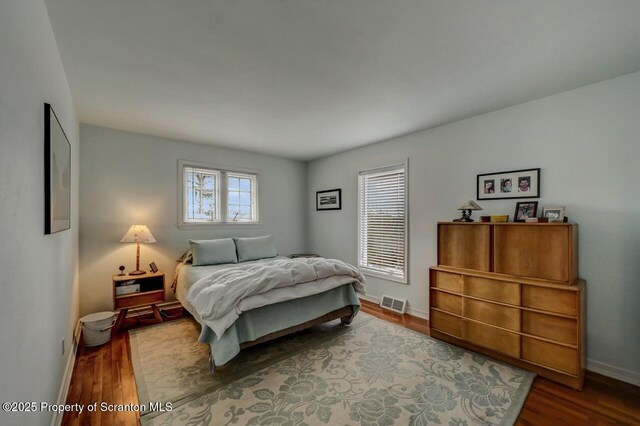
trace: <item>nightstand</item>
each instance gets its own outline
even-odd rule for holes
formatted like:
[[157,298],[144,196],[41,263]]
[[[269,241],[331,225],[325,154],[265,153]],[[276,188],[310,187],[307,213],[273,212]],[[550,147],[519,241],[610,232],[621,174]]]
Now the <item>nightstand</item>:
[[113,275],[112,279],[113,287],[114,309],[121,309],[113,330],[120,331],[124,324],[130,309],[137,308],[150,307],[153,314],[153,323],[157,323],[164,322],[156,305],[165,301],[165,274],[159,271],[157,272],[149,272],[142,275]]

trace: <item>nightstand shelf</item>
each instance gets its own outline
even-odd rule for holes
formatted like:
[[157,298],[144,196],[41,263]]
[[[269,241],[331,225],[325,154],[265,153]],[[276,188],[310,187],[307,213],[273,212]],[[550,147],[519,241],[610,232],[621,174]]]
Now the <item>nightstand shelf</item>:
[[[143,275],[113,275],[112,279],[113,285],[113,291],[114,309],[120,309],[114,328],[116,331],[120,331],[126,322],[129,309],[150,307],[153,314],[153,319],[149,320],[154,323],[164,322],[156,305],[165,301],[165,274],[159,271],[154,273],[150,272]],[[144,320],[136,318],[137,322]]]
[[[132,297],[136,297],[140,295],[140,293],[130,293],[132,294],[115,295],[116,299],[128,298]],[[164,293],[164,290],[154,290],[152,291],[143,292],[145,293],[143,294],[150,295],[148,294]]]

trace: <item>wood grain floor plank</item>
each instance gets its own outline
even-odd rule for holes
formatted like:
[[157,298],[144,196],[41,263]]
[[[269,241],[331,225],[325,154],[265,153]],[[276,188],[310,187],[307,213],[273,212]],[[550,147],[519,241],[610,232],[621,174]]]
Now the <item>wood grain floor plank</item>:
[[[103,400],[102,394],[103,372],[103,351],[100,351],[96,356],[93,372],[93,383],[91,395],[91,401],[94,402]],[[95,410],[90,413],[89,414],[90,421],[92,426],[101,426],[101,416],[99,411]]]
[[[112,371],[114,367],[111,354],[111,350],[105,350],[103,354],[103,362],[104,368],[103,372],[102,393],[102,397],[103,401],[113,401],[113,396]],[[102,413],[102,422],[103,426],[113,426],[115,423],[115,416],[113,412]]]

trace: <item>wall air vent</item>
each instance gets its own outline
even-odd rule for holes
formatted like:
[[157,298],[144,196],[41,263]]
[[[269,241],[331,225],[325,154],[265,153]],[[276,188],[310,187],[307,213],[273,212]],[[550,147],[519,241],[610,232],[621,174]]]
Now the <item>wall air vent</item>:
[[405,313],[407,305],[407,299],[399,299],[393,298],[389,296],[383,295],[380,302],[380,306],[383,308],[388,309],[401,314]]

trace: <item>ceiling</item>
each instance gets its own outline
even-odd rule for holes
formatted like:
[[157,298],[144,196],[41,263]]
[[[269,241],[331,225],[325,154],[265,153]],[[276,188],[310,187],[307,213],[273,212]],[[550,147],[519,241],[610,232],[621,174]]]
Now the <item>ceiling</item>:
[[309,160],[461,119],[640,70],[640,1],[634,0],[137,0],[45,0],[81,122],[159,136],[267,153],[296,159]]

